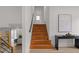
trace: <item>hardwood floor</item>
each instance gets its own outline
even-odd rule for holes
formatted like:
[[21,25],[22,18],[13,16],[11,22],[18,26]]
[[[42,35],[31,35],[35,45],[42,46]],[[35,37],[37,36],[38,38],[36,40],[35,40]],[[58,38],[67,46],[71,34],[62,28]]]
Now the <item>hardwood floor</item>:
[[13,53],[22,53],[22,44],[18,44],[20,45],[15,46],[15,52]]
[[74,47],[69,48],[63,47],[65,48],[61,47],[63,48],[59,48],[59,50],[53,49],[55,48],[51,49],[30,49],[30,53],[79,53],[79,49]]
[[30,48],[33,49],[52,49],[51,40],[50,41],[48,35],[47,31],[46,24],[33,24],[32,37],[31,44]]

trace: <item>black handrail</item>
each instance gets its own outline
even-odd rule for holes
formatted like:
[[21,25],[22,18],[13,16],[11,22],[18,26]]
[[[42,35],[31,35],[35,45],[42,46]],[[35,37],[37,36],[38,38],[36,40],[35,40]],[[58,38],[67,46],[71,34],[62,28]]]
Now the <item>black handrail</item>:
[[32,28],[33,21],[34,13],[33,11],[31,22],[29,32],[31,32]]
[[31,21],[31,23],[30,27],[29,32],[31,32],[33,22],[33,18]]
[[2,44],[10,50],[12,51],[9,51],[1,46],[0,47],[4,49],[5,51],[13,53],[13,47],[11,46],[5,41],[1,38],[0,39],[1,41],[2,39],[1,44]]

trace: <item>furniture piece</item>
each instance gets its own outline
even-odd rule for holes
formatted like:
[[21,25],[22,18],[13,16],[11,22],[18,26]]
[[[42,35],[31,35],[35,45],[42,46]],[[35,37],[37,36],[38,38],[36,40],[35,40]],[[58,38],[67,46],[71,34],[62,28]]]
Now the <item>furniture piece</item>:
[[75,39],[75,47],[79,48],[79,36],[72,36],[60,35],[62,36],[55,35],[55,47],[58,51],[58,47],[59,39]]
[[76,36],[75,39],[75,47],[79,48],[79,36]]

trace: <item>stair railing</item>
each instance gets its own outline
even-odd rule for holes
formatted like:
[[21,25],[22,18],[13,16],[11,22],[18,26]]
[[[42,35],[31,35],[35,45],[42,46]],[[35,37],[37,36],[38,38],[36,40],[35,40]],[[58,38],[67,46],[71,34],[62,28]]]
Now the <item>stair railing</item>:
[[33,15],[32,18],[29,31],[30,33],[32,29],[33,19]]
[[[0,52],[4,53],[5,51],[9,53],[13,53],[13,47],[4,40],[2,38],[0,38]],[[3,49],[1,50],[1,49]],[[3,51],[2,50],[3,50]]]
[[31,22],[29,32],[31,32],[33,23],[34,13],[33,11]]

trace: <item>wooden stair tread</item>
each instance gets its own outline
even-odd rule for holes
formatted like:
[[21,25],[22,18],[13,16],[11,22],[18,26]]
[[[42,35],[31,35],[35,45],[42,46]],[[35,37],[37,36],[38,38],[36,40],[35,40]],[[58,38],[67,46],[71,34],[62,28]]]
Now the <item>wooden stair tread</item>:
[[48,40],[44,39],[46,40],[30,40],[33,41],[40,41],[38,42],[43,41],[52,41],[50,40],[46,39]]
[[48,40],[48,38],[32,38],[32,40]]
[[32,24],[37,27],[38,26],[46,26],[46,24]]
[[46,34],[35,33],[31,34],[34,36],[39,35],[40,36],[41,35],[45,36],[49,34],[44,33]]
[[43,42],[37,43],[33,42],[30,44],[35,45],[51,45],[51,43],[49,42]]
[[47,30],[42,30],[40,29],[36,30],[38,29],[33,29],[33,32],[47,32]]
[[35,37],[31,39],[35,40],[47,40],[49,38],[43,37]]
[[32,38],[38,37],[39,38],[48,38],[48,35],[43,35],[39,34],[41,35],[32,35]]
[[51,44],[51,41],[50,40],[46,40],[45,42],[45,40],[41,41],[41,40],[38,41],[32,40],[31,44]]
[[46,34],[48,33],[42,32],[31,32],[34,34]]
[[50,45],[43,45],[41,46],[42,45],[37,46],[39,45],[35,46],[37,45],[33,45],[29,48],[36,49],[52,49],[52,46]]

